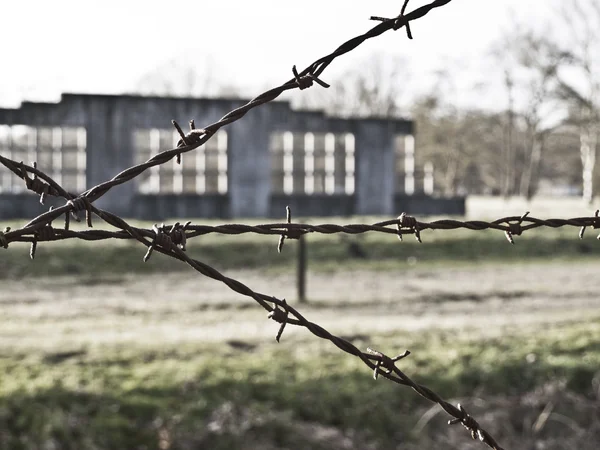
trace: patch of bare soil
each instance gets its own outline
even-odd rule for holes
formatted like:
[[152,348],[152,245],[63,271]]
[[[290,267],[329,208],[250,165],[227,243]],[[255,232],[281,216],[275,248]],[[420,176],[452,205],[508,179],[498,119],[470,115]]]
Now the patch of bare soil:
[[[287,299],[309,319],[337,334],[362,334],[434,328],[471,329],[478,333],[505,333],[512,327],[535,326],[596,316],[600,310],[597,275],[600,271],[600,263],[569,263],[499,265],[420,269],[398,272],[341,271],[327,274],[308,273],[308,304],[302,305],[295,301],[295,279],[293,274],[275,275],[249,270],[226,273],[257,291]],[[143,342],[179,343],[189,341],[257,340],[272,339],[277,324],[266,321],[266,313],[252,299],[239,295],[220,283],[185,269],[180,273],[167,276],[124,277],[101,283],[91,283],[71,277],[27,281],[5,280],[0,298],[0,315],[3,319],[0,335],[0,346],[15,348],[65,347]],[[299,328],[289,327],[288,335],[300,332]]]

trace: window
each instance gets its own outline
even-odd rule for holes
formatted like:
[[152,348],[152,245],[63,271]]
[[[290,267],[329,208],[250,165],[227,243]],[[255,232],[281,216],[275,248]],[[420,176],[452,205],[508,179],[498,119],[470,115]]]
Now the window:
[[[83,192],[86,187],[86,129],[81,127],[34,127],[23,125],[0,125],[0,152],[6,157],[29,164],[36,162],[39,169],[46,173],[65,189],[71,192]],[[26,191],[25,183],[3,166],[0,170],[0,192],[20,193]]]
[[345,194],[350,195],[354,193],[354,177],[355,165],[354,136],[350,134],[318,133],[300,133],[284,132],[271,135],[271,158],[272,190],[276,193],[292,194],[296,193],[307,194],[323,193],[328,194]]
[[[145,194],[188,193],[202,194],[209,193],[226,193],[228,188],[227,155],[227,132],[220,130],[204,145],[190,152],[182,154],[182,163],[178,165],[175,158],[167,163],[162,165],[153,167],[136,178],[138,192]],[[134,163],[139,164],[146,161],[158,153],[175,147],[180,137],[176,132],[169,129],[139,129],[134,132]]]
[[396,192],[411,195],[415,193],[415,171],[414,136],[410,135],[398,135],[395,139],[396,178]]

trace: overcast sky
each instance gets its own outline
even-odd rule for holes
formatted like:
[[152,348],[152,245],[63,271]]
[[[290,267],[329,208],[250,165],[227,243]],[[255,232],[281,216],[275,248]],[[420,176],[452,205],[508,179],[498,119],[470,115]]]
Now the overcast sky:
[[[93,93],[121,93],[135,90],[140,79],[158,65],[175,58],[184,66],[193,66],[200,73],[207,68],[225,84],[238,86],[249,97],[290,78],[292,64],[302,69],[316,59],[330,52],[343,42],[375,25],[367,19],[372,15],[393,16],[398,14],[403,2],[387,0],[306,0],[294,2],[280,0],[144,1],[61,1],[29,0],[3,2],[0,35],[3,50],[0,77],[0,106],[17,106],[21,100],[57,101],[62,92]],[[547,1],[542,0],[454,0],[412,24],[414,40],[409,42],[404,31],[389,32],[364,44],[360,48],[338,60],[321,77],[329,81],[342,71],[359,64],[370,54],[380,52],[404,56],[414,77],[414,89],[426,89],[428,73],[443,66],[453,70],[468,102],[477,100],[476,96],[468,94],[468,86],[486,76],[491,66],[481,59],[493,41],[516,20],[537,21]],[[429,2],[412,0],[407,10],[411,10]],[[297,90],[292,95],[304,95]]]

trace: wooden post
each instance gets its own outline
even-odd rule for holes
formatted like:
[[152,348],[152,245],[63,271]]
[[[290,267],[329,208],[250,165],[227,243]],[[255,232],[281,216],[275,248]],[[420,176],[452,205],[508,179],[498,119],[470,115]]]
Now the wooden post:
[[307,267],[306,260],[306,245],[305,236],[301,236],[298,240],[298,249],[297,253],[298,257],[297,266],[297,294],[299,303],[306,303],[306,271]]

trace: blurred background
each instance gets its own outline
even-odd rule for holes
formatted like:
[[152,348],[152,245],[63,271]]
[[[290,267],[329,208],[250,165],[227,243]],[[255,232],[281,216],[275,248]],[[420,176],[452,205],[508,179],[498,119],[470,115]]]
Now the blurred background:
[[[294,90],[280,97],[286,103],[265,105],[216,135],[180,166],[170,163],[111,193],[98,204],[148,229],[157,221],[216,225],[226,220],[257,224],[283,215],[291,201],[294,222],[371,223],[406,212],[428,222],[442,217],[492,219],[529,212],[538,218],[591,216],[599,206],[600,171],[595,167],[600,126],[600,5],[595,0],[501,1],[456,0],[412,23],[413,41],[401,30],[372,39],[335,61],[320,77],[332,87]],[[13,243],[0,256],[0,449],[59,449],[326,448],[342,449],[483,448],[461,428],[447,427],[445,413],[410,390],[373,377],[363,364],[304,330],[288,326],[279,345],[274,340],[278,328],[253,301],[158,254],[143,264],[144,249],[130,241],[41,243],[32,262],[25,244]],[[578,241],[576,228],[527,231],[512,247],[500,231],[423,231],[423,244],[386,235],[307,235],[302,244],[288,240],[280,255],[275,237],[204,235],[188,243],[188,253],[259,292],[287,299],[308,318],[364,350],[369,346],[391,355],[409,349],[413,354],[399,364],[404,372],[454,403],[459,402],[507,448],[595,448],[600,438],[600,322],[597,278],[599,246],[592,229]],[[291,66],[301,69],[374,25],[369,16],[396,16],[403,4],[393,1],[288,3],[261,0],[220,2],[31,2],[4,4],[0,40],[5,43],[0,88],[0,153],[16,160],[32,161],[72,192],[80,192],[173,145],[179,137],[169,127],[171,118],[204,126],[250,98],[291,78]],[[3,167],[0,173],[0,226],[16,228],[45,210],[14,175]],[[428,3],[414,0],[408,11]]]

